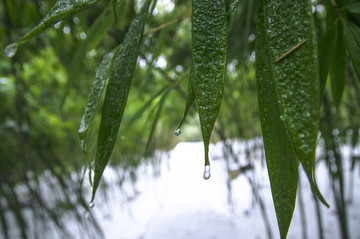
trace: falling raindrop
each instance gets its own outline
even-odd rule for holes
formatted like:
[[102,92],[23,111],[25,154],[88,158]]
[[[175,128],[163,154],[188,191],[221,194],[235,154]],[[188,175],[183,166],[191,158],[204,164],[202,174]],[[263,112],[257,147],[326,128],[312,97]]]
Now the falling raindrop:
[[210,177],[211,176],[210,171],[210,166],[209,165],[205,165],[204,170],[203,178],[206,180],[208,180]]
[[15,43],[13,43],[9,45],[5,48],[4,52],[5,51],[6,56],[10,58],[13,57],[16,53],[18,45]]
[[181,134],[181,129],[179,128],[177,128],[174,133],[176,136],[180,136]]
[[90,202],[89,205],[90,210],[91,209],[94,208],[95,205],[94,202]]

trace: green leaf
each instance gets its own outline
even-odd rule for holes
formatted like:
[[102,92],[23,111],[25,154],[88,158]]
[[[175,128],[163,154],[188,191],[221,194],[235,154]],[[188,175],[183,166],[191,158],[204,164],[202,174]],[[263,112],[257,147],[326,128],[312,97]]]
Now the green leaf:
[[114,146],[122,118],[125,108],[138,56],[145,24],[151,2],[151,0],[146,0],[139,13],[132,22],[123,42],[120,50],[114,61],[114,65],[110,72],[108,84],[104,101],[97,145],[94,170],[95,172],[91,202],[94,200],[95,194],[104,170],[108,162]]
[[151,142],[156,129],[157,124],[159,120],[162,109],[166,99],[170,91],[168,88],[161,98],[158,104],[158,109],[157,109],[155,117],[152,123],[151,129],[147,142],[145,150],[145,156],[148,156],[148,154],[150,150],[150,144]]
[[187,117],[189,111],[196,97],[194,88],[193,83],[193,65],[192,63],[190,74],[188,85],[187,96],[185,109],[183,117],[175,131],[175,135],[178,136],[181,134],[181,127],[182,125],[185,121]]
[[210,164],[208,155],[210,138],[216,119],[220,109],[223,93],[224,81],[226,65],[226,48],[228,28],[228,14],[225,0],[216,0],[212,1],[202,0],[192,0],[192,49],[194,69],[194,75],[193,80],[201,127],[205,150],[205,165],[208,166]]
[[307,175],[313,191],[323,203],[327,205],[316,184],[315,171],[315,159],[318,133],[319,115],[319,73],[316,38],[310,1],[294,1],[288,0],[280,2],[273,0],[264,2],[265,28],[267,41],[269,46],[272,70],[272,77],[276,89],[276,93],[280,105],[281,115],[280,119],[284,121],[290,140],[295,152]]
[[350,22],[346,22],[344,25],[344,35],[346,43],[347,48],[350,56],[355,73],[359,81],[360,81],[360,29],[356,26]]
[[295,206],[298,182],[298,161],[287,132],[284,122],[280,120],[281,114],[280,106],[278,96],[273,78],[273,61],[270,55],[270,47],[266,35],[264,5],[264,0],[258,2],[259,6],[257,29],[256,52],[256,71],[257,93],[262,131],[268,171],[271,184],[272,193],[279,227],[281,238],[286,238],[292,218]]
[[319,67],[320,89],[319,90],[320,102],[323,96],[326,83],[332,57],[334,47],[336,38],[336,32],[334,28],[330,27],[320,39],[318,43],[318,47]]
[[43,19],[40,22],[40,23],[29,32],[14,43],[10,44],[5,50],[6,54],[10,57],[14,55],[18,46],[24,43],[36,35],[40,33],[49,27],[50,27],[59,21],[67,17],[75,14],[95,4],[102,0],[58,0]]
[[95,116],[101,97],[104,88],[113,62],[114,56],[118,53],[118,48],[105,55],[99,67],[96,72],[96,77],[90,89],[90,93],[88,99],[82,118],[80,125],[79,132],[78,130],[82,149],[86,156],[86,137],[92,122]]
[[347,59],[346,48],[344,37],[344,29],[343,22],[339,20],[336,25],[337,30],[336,35],[336,42],[334,47],[333,56],[331,59],[330,74],[331,86],[332,94],[334,101],[335,106],[338,107],[342,97],[345,88],[346,72]]
[[351,1],[353,2],[350,2],[345,6],[347,11],[351,13],[356,13],[360,14],[360,2],[356,1]]

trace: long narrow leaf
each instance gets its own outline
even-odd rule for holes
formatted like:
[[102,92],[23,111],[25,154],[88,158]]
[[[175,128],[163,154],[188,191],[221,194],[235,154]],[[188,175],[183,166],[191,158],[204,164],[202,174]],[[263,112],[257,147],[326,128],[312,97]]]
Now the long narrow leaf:
[[323,97],[325,87],[332,57],[334,47],[336,38],[336,32],[333,27],[329,28],[328,28],[324,35],[320,38],[318,45],[319,68],[320,88],[319,90],[320,102]]
[[355,73],[360,83],[360,29],[356,26],[350,22],[346,22],[344,26],[344,36],[346,41],[346,45],[350,56]]
[[[192,0],[192,47],[194,70],[193,84],[195,91],[204,145],[205,155],[205,165],[209,169],[210,162],[208,154],[209,150],[210,137],[217,117],[219,112],[222,100],[226,65],[226,52],[228,29],[228,14],[225,0],[216,0],[212,1],[202,0]],[[208,179],[210,175],[207,171],[203,178]]]
[[6,54],[11,57],[15,54],[17,46],[21,45],[33,37],[59,21],[67,17],[75,14],[93,5],[102,0],[58,0],[43,19],[40,22],[40,23],[29,32],[14,43],[8,46],[5,50]]
[[95,194],[104,170],[108,162],[114,146],[122,118],[125,108],[138,56],[140,47],[145,24],[151,2],[151,0],[146,0],[141,9],[140,13],[135,18],[131,24],[118,55],[116,56],[113,67],[111,71],[105,97],[97,144],[94,172],[95,171],[91,202],[94,200]]
[[297,156],[303,167],[308,177],[313,191],[323,203],[327,205],[326,201],[317,187],[315,175],[315,158],[318,134],[319,114],[319,73],[317,53],[318,53],[316,41],[315,31],[310,1],[295,1],[287,0],[280,3],[274,0],[264,1],[264,6],[266,35],[269,46],[271,59],[273,60],[272,67],[272,77],[274,82],[281,111],[281,118],[284,122],[292,144]]
[[334,103],[337,108],[340,102],[345,88],[346,72],[347,59],[346,48],[344,37],[344,30],[343,21],[337,21],[337,26],[336,41],[333,53],[333,57],[331,59],[330,75],[332,95],[334,100]]
[[270,55],[269,47],[266,36],[264,9],[264,0],[259,2],[256,48],[256,67],[257,93],[260,115],[263,138],[265,149],[267,166],[270,180],[274,204],[276,212],[281,238],[286,238],[292,218],[295,206],[298,182],[298,161],[287,132],[284,122],[280,120],[281,114],[280,106],[277,93],[273,79],[272,62]]
[[181,133],[181,127],[182,125],[185,121],[187,117],[189,111],[196,97],[193,82],[193,64],[192,64],[190,72],[190,75],[188,85],[187,96],[185,108],[183,116],[179,124],[174,133],[175,133],[176,136],[179,136]]
[[86,144],[86,137],[92,122],[95,116],[102,94],[107,79],[109,74],[114,57],[119,49],[117,49],[105,55],[99,67],[96,72],[96,77],[90,89],[90,93],[88,99],[82,118],[80,125],[79,132],[78,130],[82,149],[86,155],[85,142]]

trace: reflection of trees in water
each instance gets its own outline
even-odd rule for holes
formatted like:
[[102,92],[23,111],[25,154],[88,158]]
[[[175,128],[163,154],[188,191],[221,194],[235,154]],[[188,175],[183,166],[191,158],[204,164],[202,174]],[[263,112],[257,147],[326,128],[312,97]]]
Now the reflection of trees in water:
[[74,232],[83,234],[83,238],[99,238],[102,234],[101,229],[88,206],[88,202],[84,198],[81,192],[81,184],[79,179],[83,176],[73,172],[70,177],[59,174],[59,168],[53,169],[49,168],[38,177],[35,176],[29,171],[21,182],[15,182],[9,179],[2,178],[0,190],[1,208],[1,221],[2,233],[5,238],[73,238]]

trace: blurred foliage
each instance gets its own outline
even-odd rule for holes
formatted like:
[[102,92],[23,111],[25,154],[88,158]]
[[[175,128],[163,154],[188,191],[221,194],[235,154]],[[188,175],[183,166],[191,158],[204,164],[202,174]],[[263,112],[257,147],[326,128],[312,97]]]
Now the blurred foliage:
[[[90,87],[95,76],[95,71],[104,55],[116,47],[123,39],[140,6],[139,0],[117,1],[117,22],[114,17],[110,1],[102,1],[80,13],[59,22],[20,47],[13,58],[9,58],[1,51],[0,56],[0,212],[1,230],[5,237],[11,237],[13,232],[7,230],[7,218],[14,218],[22,238],[42,236],[27,227],[23,208],[42,208],[44,222],[48,219],[58,227],[61,235],[71,237],[60,220],[57,210],[60,206],[75,214],[80,224],[87,227],[81,216],[81,208],[89,208],[80,188],[82,177],[81,173],[84,163],[77,132]],[[152,15],[147,23],[139,58],[122,123],[110,163],[131,170],[136,168],[142,160],[151,158],[156,149],[170,150],[179,140],[201,141],[201,134],[195,108],[190,110],[181,139],[174,137],[173,132],[181,118],[186,98],[187,82],[190,74],[191,56],[191,0],[161,1],[153,1]],[[227,71],[224,96],[220,114],[215,127],[217,133],[212,138],[214,142],[228,138],[252,139],[261,135],[256,95],[255,67],[255,29],[257,6],[256,1],[240,1],[228,40]],[[320,132],[326,153],[320,158],[328,163],[330,172],[343,189],[341,157],[338,153],[341,143],[351,142],[354,150],[359,145],[360,89],[352,65],[347,62],[345,89],[340,103],[335,107],[331,93],[330,79],[326,82],[321,114]],[[33,28],[53,5],[56,1],[34,0],[24,1],[2,0],[0,7],[0,48],[5,49],[6,45],[13,42]],[[48,178],[54,175],[58,183],[49,184],[49,190],[58,190],[50,185],[59,185],[68,195],[75,194],[77,198],[53,198],[55,203],[48,203],[44,201],[40,178]],[[326,14],[327,0],[312,1],[318,39],[324,36],[327,29]],[[91,142],[89,148],[95,148],[97,130],[95,126],[88,136]],[[358,13],[349,13],[348,20],[360,27],[360,17]],[[341,189],[337,194],[339,211],[346,211]],[[23,198],[19,185],[24,187],[29,196]],[[360,160],[353,154],[353,169]],[[77,176],[75,181],[67,180],[75,171]],[[99,125],[100,117],[98,113],[94,125]],[[346,214],[343,219],[346,225]]]

